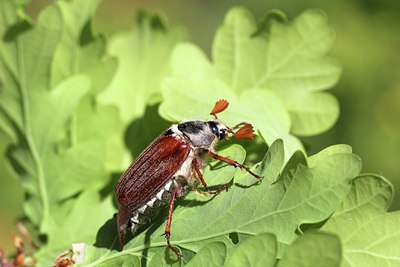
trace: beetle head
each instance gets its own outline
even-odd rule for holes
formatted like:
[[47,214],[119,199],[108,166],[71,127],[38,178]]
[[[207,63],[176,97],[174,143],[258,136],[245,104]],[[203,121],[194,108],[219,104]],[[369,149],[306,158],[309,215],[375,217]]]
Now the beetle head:
[[[229,128],[218,120],[217,113],[224,111],[228,107],[229,103],[225,100],[221,100],[217,101],[213,109],[210,114],[214,116],[216,120],[209,121],[208,124],[211,130],[220,140],[224,139],[228,139],[226,134],[231,133],[233,138],[238,139],[249,139],[254,140],[254,133],[253,127],[251,124],[244,122],[238,124],[232,128]],[[238,129],[236,132],[233,130]]]

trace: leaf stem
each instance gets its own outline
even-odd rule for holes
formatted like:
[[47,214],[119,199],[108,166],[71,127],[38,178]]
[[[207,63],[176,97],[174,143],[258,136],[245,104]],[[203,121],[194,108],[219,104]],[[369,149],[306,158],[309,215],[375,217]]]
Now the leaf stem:
[[[43,168],[40,156],[37,150],[34,140],[32,136],[31,126],[29,118],[29,101],[28,97],[25,73],[23,69],[24,63],[24,56],[22,52],[21,54],[17,54],[18,60],[18,66],[20,78],[20,86],[22,102],[22,106],[23,118],[25,127],[24,127],[26,139],[28,147],[31,152],[37,171],[37,176],[39,185],[39,189],[42,205],[42,219],[47,217],[49,214],[49,208],[48,203],[47,192],[46,188]],[[17,43],[19,51],[23,51],[21,40],[18,40]]]

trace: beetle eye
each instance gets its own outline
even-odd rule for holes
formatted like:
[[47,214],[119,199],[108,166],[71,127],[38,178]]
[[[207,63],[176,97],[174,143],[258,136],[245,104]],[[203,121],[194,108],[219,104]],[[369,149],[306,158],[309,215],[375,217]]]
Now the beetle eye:
[[213,121],[208,121],[210,122],[207,122],[213,134],[217,136],[219,139],[220,140],[224,139],[226,137],[226,133],[227,129],[219,129],[217,125],[218,124]]
[[223,129],[219,131],[219,139],[221,140],[225,138],[226,136],[226,129]]
[[219,130],[216,123],[212,121],[209,121],[208,124],[213,134],[216,134],[214,135],[219,136],[220,134]]

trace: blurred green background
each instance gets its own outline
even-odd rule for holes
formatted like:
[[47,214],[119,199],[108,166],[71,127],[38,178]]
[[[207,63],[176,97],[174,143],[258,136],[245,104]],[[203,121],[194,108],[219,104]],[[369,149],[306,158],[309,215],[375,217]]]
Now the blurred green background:
[[[171,25],[181,25],[187,28],[190,40],[198,45],[210,56],[212,40],[217,27],[222,23],[226,11],[232,6],[241,5],[251,10],[257,19],[273,8],[281,9],[291,19],[308,8],[320,8],[328,14],[328,24],[336,31],[336,40],[329,54],[343,64],[343,73],[339,83],[330,91],[339,99],[341,112],[339,119],[333,128],[320,136],[302,138],[310,155],[330,145],[340,143],[350,144],[363,161],[363,172],[371,172],[381,174],[390,180],[395,186],[395,198],[390,210],[400,209],[400,164],[398,156],[400,149],[400,0],[355,0],[351,1],[285,0],[268,0],[225,1],[219,0],[149,0],[143,1],[121,0],[104,0],[96,14],[96,27],[98,31],[104,32],[110,37],[116,32],[129,30],[133,24],[136,12],[142,7],[152,11],[161,11],[165,13]],[[11,232],[15,232],[14,223],[23,216],[22,205],[23,193],[4,158],[11,140],[0,130],[0,246],[5,249],[6,254],[14,251],[11,239]],[[54,1],[33,0],[28,7],[28,13],[35,19],[39,11]]]

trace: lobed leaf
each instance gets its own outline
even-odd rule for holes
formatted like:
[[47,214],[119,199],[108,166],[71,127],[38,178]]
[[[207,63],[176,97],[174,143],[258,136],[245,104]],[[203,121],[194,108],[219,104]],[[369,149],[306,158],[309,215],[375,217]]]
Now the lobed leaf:
[[118,107],[121,112],[122,121],[126,124],[143,115],[146,105],[149,101],[150,97],[160,93],[160,80],[171,72],[168,63],[173,46],[185,39],[185,34],[183,30],[179,28],[173,28],[169,29],[163,17],[159,14],[152,16],[143,11],[138,15],[138,22],[130,32],[120,34],[114,37],[110,42],[110,54],[116,56],[119,61],[119,69],[110,85],[107,89],[100,97],[101,103],[113,104]]
[[365,174],[360,176],[353,181],[351,190],[342,203],[328,221],[321,229],[327,231],[337,234],[340,238],[342,242],[343,259],[340,265],[347,266],[395,266],[399,264],[400,260],[400,256],[398,248],[400,244],[400,232],[398,226],[400,222],[400,215],[399,211],[387,213],[386,210],[389,206],[393,197],[393,188],[391,184],[381,176]]
[[[178,121],[185,119],[202,119],[210,118],[209,113],[216,102],[221,99],[226,99],[230,103],[228,108],[217,116],[225,123],[231,127],[245,120],[250,123],[261,132],[268,144],[272,144],[275,139],[282,138],[285,142],[285,147],[286,151],[289,156],[303,147],[298,139],[289,134],[291,124],[289,115],[279,97],[271,91],[255,88],[244,92],[238,97],[225,83],[209,74],[212,69],[211,64],[200,50],[191,44],[181,44],[176,47],[173,53],[171,62],[174,76],[163,80],[162,86],[162,90],[164,100],[161,104],[159,110],[161,116],[167,120]],[[193,69],[180,66],[180,63],[188,54],[192,60]]]
[[[250,12],[243,8],[233,8],[227,14],[223,24],[216,33],[213,48],[213,62],[209,61],[202,51],[192,44],[178,45],[173,52],[171,62],[172,75],[162,83],[164,101],[160,107],[160,114],[163,118],[174,121],[193,118],[204,118],[204,112],[210,104],[222,99],[227,99],[232,105],[220,116],[228,123],[236,123],[240,117],[254,124],[266,139],[268,144],[279,138],[283,138],[288,156],[303,147],[298,140],[288,132],[303,135],[312,135],[320,133],[331,127],[338,117],[338,103],[334,97],[321,91],[333,86],[340,74],[340,68],[336,62],[324,56],[333,41],[333,33],[326,25],[325,15],[320,11],[314,10],[303,13],[291,23],[275,20],[276,16],[270,16],[267,33],[260,29],[258,35],[256,24]],[[233,106],[237,112],[231,112]]]
[[[142,141],[147,145],[159,134],[164,130],[165,122],[155,116],[151,116],[152,134],[144,134],[141,119],[148,111],[152,111],[152,106],[160,100],[160,80],[170,73],[169,59],[174,46],[185,39],[185,31],[180,28],[169,28],[164,18],[159,13],[153,16],[142,10],[138,15],[136,24],[131,31],[115,35],[110,42],[109,53],[118,59],[118,70],[106,90],[99,95],[99,101],[104,104],[110,104],[119,108],[122,124],[109,143],[110,151],[107,156],[107,169],[120,172],[129,164],[132,158],[137,156],[141,151],[137,151],[136,141]],[[126,144],[131,151],[132,156],[127,152]],[[123,143],[124,139],[128,140],[128,144]],[[136,145],[129,145],[134,141]],[[136,139],[140,135],[139,140]]]
[[292,245],[288,247],[281,260],[278,262],[277,267],[296,266],[339,266],[341,259],[341,248],[340,239],[336,235],[322,232],[314,232],[301,236],[295,240]]
[[232,256],[228,259],[224,266],[338,266],[341,258],[341,250],[340,241],[338,237],[332,234],[317,232],[313,232],[297,238],[286,250],[281,260],[277,259],[279,249],[275,235],[268,233],[262,233],[248,238],[239,244]]
[[[122,255],[129,254],[141,255],[145,254],[147,258],[151,258],[156,254],[163,253],[169,249],[165,250],[166,241],[164,236],[162,235],[165,231],[165,213],[168,209],[164,208],[164,213],[160,214],[149,229],[138,234],[129,242],[124,246],[124,251],[118,252],[105,250],[103,255],[95,260],[96,258],[89,255],[89,258],[95,261],[85,261],[85,266],[97,266],[102,263],[112,266],[116,262],[113,260],[118,258]],[[229,182],[237,171],[233,168],[226,166],[221,166],[220,162],[213,161],[206,167],[204,178],[210,189],[215,190],[217,187]],[[176,226],[176,221],[180,217],[179,210],[191,209],[196,207],[205,205],[212,202],[210,198],[204,196],[200,196],[191,192],[181,200],[177,200],[174,212],[174,223],[172,227],[172,231],[173,239],[176,239],[175,233],[175,229],[185,231],[186,227],[182,227],[182,222]],[[221,155],[230,155],[229,158],[241,162],[245,159],[245,151],[239,144],[222,149],[219,153]],[[116,224],[114,219],[113,226],[115,232],[107,238],[110,239],[105,243],[112,244],[117,241]],[[230,239],[225,237],[220,240],[214,240],[226,243]],[[200,249],[204,244],[200,242],[195,243]],[[174,253],[169,260],[175,259],[176,255]],[[160,257],[164,258],[164,253],[155,257]],[[91,252],[98,253],[98,251],[92,249]],[[218,199],[225,191],[216,197]],[[197,216],[189,215],[192,219]],[[200,213],[194,213],[199,217]],[[200,187],[197,190],[202,191]],[[159,250],[162,246],[162,252]]]
[[224,266],[251,266],[264,267],[275,266],[278,248],[277,238],[273,234],[267,233],[260,233],[260,234],[250,237],[245,240],[239,244],[232,256],[227,260]]
[[[264,176],[263,182],[258,184],[252,176],[247,174],[237,176],[233,185],[228,192],[222,192],[212,200],[208,201],[202,197],[190,193],[183,199],[178,201],[174,211],[171,232],[171,244],[185,251],[191,251],[197,253],[211,242],[222,241],[228,249],[228,257],[234,253],[234,246],[228,235],[234,233],[252,235],[267,231],[276,235],[278,241],[282,246],[280,253],[284,253],[284,248],[296,239],[296,229],[305,223],[317,223],[329,217],[350,189],[350,181],[359,173],[361,165],[359,159],[352,154],[340,152],[333,153],[337,148],[331,149],[330,153],[322,152],[326,159],[311,168],[301,164],[299,160],[293,160],[292,168],[285,169],[278,179],[277,178],[282,167],[284,158],[282,141],[276,141],[272,145],[262,163],[258,164],[253,171]],[[105,255],[99,260],[88,264],[88,266],[108,261],[126,253],[140,253],[150,258],[155,248],[166,245],[165,239],[161,236],[165,229],[164,222],[160,216],[151,228],[137,235],[128,243],[123,251]],[[227,166],[217,169],[211,168],[205,175],[216,176],[221,172],[226,172],[231,167]],[[232,177],[233,173],[222,175]],[[211,186],[215,183],[207,181]],[[251,179],[253,184],[248,184]]]
[[[48,267],[57,255],[71,246],[72,239],[77,241],[81,238],[86,241],[94,240],[97,228],[113,209],[109,202],[97,200],[99,193],[81,193],[87,189],[98,190],[108,182],[106,173],[103,168],[106,152],[104,144],[118,124],[117,114],[115,108],[98,105],[95,99],[97,93],[104,88],[111,78],[116,66],[114,60],[104,56],[105,44],[103,37],[94,35],[90,26],[95,6],[99,4],[98,0],[77,0],[70,2],[60,1],[42,11],[35,25],[31,24],[27,16],[17,15],[21,7],[10,1],[1,1],[1,12],[8,13],[2,23],[8,26],[0,43],[0,74],[4,86],[1,91],[0,104],[2,116],[11,136],[15,138],[16,145],[10,148],[9,159],[20,178],[26,192],[24,210],[27,216],[40,231],[34,235],[42,234],[47,236],[49,243],[38,251],[36,257],[40,263]],[[75,219],[83,213],[89,213],[94,211],[90,222]],[[78,235],[75,229],[83,229],[86,233]],[[96,79],[99,74],[103,79]]]
[[[233,8],[216,34],[213,46],[213,63],[197,47],[189,43],[179,44],[185,37],[181,29],[168,29],[161,17],[140,13],[137,26],[131,33],[118,36],[112,41],[111,52],[116,58],[106,56],[106,39],[92,29],[92,16],[100,0],[75,0],[70,2],[60,1],[44,10],[34,25],[22,10],[27,1],[18,4],[8,1],[0,1],[0,22],[2,39],[0,43],[0,76],[2,80],[0,95],[0,125],[16,144],[9,151],[8,157],[19,177],[27,195],[24,205],[25,213],[47,240],[35,255],[39,266],[50,266],[58,254],[70,247],[73,242],[87,242],[85,266],[137,266],[143,263],[149,266],[182,265],[196,266],[247,265],[277,266],[352,265],[396,265],[400,260],[397,248],[400,241],[398,212],[385,213],[393,194],[391,185],[381,177],[366,174],[352,181],[359,174],[361,162],[346,145],[332,146],[309,158],[304,155],[300,141],[291,134],[312,135],[328,129],[336,119],[338,112],[337,99],[322,91],[335,85],[341,70],[335,61],[324,56],[333,42],[333,33],[326,25],[325,15],[319,10],[306,11],[290,23],[280,12],[269,13],[257,26],[252,14],[243,8]],[[216,100],[227,99],[230,103],[229,109],[217,115],[230,127],[244,120],[252,123],[269,147],[264,159],[251,170],[264,177],[262,181],[215,160],[211,160],[203,174],[212,191],[224,184],[230,184],[230,190],[210,199],[190,192],[185,198],[177,200],[173,218],[171,244],[184,255],[181,260],[168,248],[164,237],[166,209],[162,209],[153,224],[129,241],[123,251],[116,251],[117,241],[115,219],[111,219],[115,209],[109,195],[100,200],[98,192],[109,182],[110,170],[119,170],[124,163],[123,133],[132,137],[136,142],[126,141],[134,157],[165,122],[155,113],[161,89],[164,100],[159,107],[160,116],[169,120],[206,118]],[[219,154],[240,162],[245,160],[245,151],[239,144],[220,148]],[[305,223],[323,231],[298,235]],[[121,111],[122,126],[118,120],[117,109]],[[149,124],[153,126],[150,130],[141,130]],[[138,136],[137,128],[147,136]],[[120,64],[117,73],[117,58]]]
[[95,237],[93,229],[99,229],[103,224],[115,211],[115,209],[109,196],[104,200],[100,200],[97,191],[87,190],[74,201],[72,206],[70,202],[59,206],[57,212],[59,216],[54,216],[45,221],[46,225],[42,227],[45,228],[49,238],[47,243],[36,255],[39,266],[51,266],[54,262],[56,256],[70,247],[72,243],[77,243],[84,242],[90,244],[95,242]]
[[326,26],[326,15],[317,9],[304,12],[289,24],[283,19],[277,19],[277,13],[267,14],[266,18],[269,27],[267,32],[258,29],[251,13],[243,8],[233,8],[227,14],[223,24],[216,33],[213,46],[213,59],[218,76],[236,92],[241,92],[250,88],[263,88],[272,90],[282,97],[283,102],[290,114],[292,122],[291,132],[301,135],[314,135],[329,129],[337,119],[339,110],[337,101],[332,95],[318,92],[333,86],[337,81],[341,71],[339,64],[332,59],[324,56],[332,44],[334,36],[333,31]]
[[225,243],[221,242],[214,242],[208,244],[198,251],[197,255],[185,266],[191,267],[190,266],[194,267],[195,266],[214,266],[216,267],[221,266],[224,264],[227,252],[227,249]]

